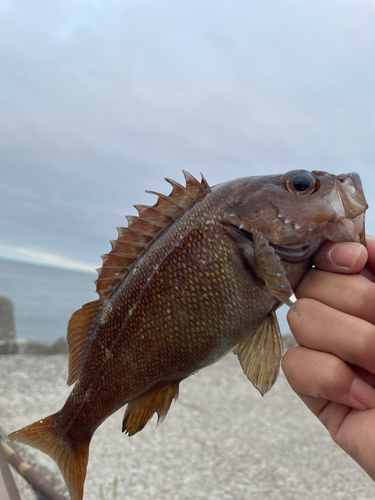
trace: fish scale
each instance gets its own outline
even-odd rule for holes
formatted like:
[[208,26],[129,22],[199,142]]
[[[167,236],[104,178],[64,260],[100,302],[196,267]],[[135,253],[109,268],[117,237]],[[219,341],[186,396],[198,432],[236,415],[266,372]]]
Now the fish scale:
[[103,257],[103,266],[98,271],[97,289],[99,299],[84,306],[73,314],[68,325],[67,339],[70,351],[68,385],[75,384],[63,408],[55,414],[13,433],[8,437],[41,449],[56,461],[64,477],[73,500],[82,500],[90,440],[97,427],[117,409],[127,404],[121,429],[131,436],[141,430],[155,413],[163,420],[178,392],[180,382],[197,371],[215,362],[233,349],[245,374],[262,395],[271,388],[278,375],[282,350],[275,310],[284,302],[298,312],[290,300],[290,295],[311,265],[314,254],[326,240],[364,242],[364,214],[367,206],[358,174],[335,176],[327,173],[299,170],[276,176],[248,177],[209,187],[204,178],[200,182],[185,172],[186,187],[170,180],[173,189],[169,196],[156,193],[159,201],[153,206],[136,205],[139,217],[128,216],[128,228],[118,228],[118,239],[111,242],[112,251]]

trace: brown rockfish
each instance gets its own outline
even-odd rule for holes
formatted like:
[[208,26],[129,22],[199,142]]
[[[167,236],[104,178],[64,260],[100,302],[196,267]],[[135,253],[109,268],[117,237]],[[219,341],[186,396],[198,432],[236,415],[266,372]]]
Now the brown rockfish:
[[108,416],[127,403],[122,430],[132,435],[141,430],[156,411],[161,420],[165,417],[183,379],[216,361],[234,349],[249,380],[263,394],[273,386],[279,371],[282,348],[275,310],[283,303],[293,307],[289,297],[311,265],[312,257],[325,240],[364,242],[364,214],[367,208],[359,176],[354,174],[336,176],[320,171],[295,170],[282,175],[247,177],[210,187],[204,178],[200,182],[185,172],[186,187],[167,179],[173,188],[169,196],[156,193],[158,200],[154,206],[136,206],[140,216],[128,216],[128,228],[118,228],[118,239],[112,242],[112,251],[104,256],[97,283],[98,300],[87,304],[73,314],[68,324],[67,339],[70,351],[68,385],[76,383],[63,408],[54,414],[11,434],[9,438],[39,448],[56,461],[64,477],[73,500],[82,499],[90,441],[95,430]]

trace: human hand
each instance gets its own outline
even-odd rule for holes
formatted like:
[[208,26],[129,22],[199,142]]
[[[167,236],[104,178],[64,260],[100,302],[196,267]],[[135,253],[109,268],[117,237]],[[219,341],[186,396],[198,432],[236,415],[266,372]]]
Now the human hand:
[[326,427],[335,443],[351,456],[375,481],[375,296],[375,238],[367,237],[367,248],[355,243],[340,243],[326,242],[316,256],[313,262],[317,268],[309,271],[296,290],[297,304],[300,317],[291,310],[288,314],[288,321],[292,332],[299,346],[288,350],[282,359],[282,368],[291,387]]

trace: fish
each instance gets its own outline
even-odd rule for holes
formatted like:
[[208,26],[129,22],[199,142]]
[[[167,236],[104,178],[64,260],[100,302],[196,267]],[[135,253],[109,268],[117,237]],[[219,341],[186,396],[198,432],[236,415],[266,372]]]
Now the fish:
[[68,324],[69,372],[67,383],[74,386],[63,407],[58,412],[10,434],[8,438],[40,449],[56,461],[73,500],[81,500],[83,496],[90,441],[96,429],[107,417],[127,403],[121,430],[131,436],[139,432],[156,412],[160,424],[164,420],[173,400],[177,399],[180,381],[214,363],[231,351],[235,353],[245,374],[262,396],[270,390],[278,376],[282,354],[281,338],[275,312],[284,303],[299,313],[291,298],[293,291],[311,266],[313,256],[326,240],[365,243],[365,212],[368,208],[359,175],[355,173],[334,175],[321,171],[293,170],[284,174],[241,178],[210,187],[203,175],[200,181],[184,171],[186,186],[166,178],[173,188],[169,195],[146,191],[158,197],[154,206],[135,205],[139,216],[127,216],[128,226],[118,228],[118,238],[111,242],[112,250],[102,257],[103,263],[95,286],[100,299],[84,305],[73,314]]

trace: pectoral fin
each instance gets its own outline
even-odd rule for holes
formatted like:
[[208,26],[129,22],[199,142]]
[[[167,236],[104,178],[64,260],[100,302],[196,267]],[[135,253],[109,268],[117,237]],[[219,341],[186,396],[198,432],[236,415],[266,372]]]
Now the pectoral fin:
[[249,337],[235,348],[233,352],[237,355],[241,365],[245,374],[255,387],[259,390],[262,395],[269,391],[275,382],[279,372],[282,353],[282,346],[279,328],[275,312],[273,310],[259,326],[256,331],[251,333]]
[[269,244],[268,240],[259,232],[253,232],[254,248],[254,256],[256,263],[260,268],[265,284],[268,289],[277,299],[291,308],[299,315],[299,311],[289,298],[293,293],[281,262],[280,258]]

